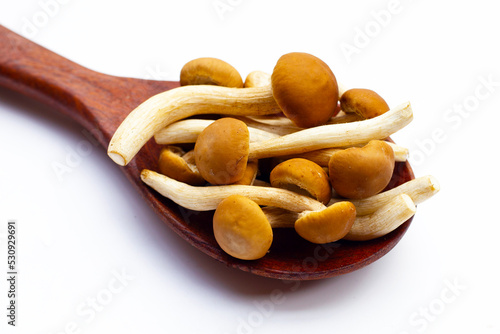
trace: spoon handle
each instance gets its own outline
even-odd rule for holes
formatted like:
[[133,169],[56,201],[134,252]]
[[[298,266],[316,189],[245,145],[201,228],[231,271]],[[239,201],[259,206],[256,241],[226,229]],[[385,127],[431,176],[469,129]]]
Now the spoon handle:
[[117,77],[96,72],[81,66],[53,52],[22,37],[0,25],[0,85],[13,90],[42,102],[67,115],[89,130],[101,132],[99,139],[102,145],[106,147],[113,133],[124,118],[133,108],[152,95],[179,85],[174,82],[165,82]]

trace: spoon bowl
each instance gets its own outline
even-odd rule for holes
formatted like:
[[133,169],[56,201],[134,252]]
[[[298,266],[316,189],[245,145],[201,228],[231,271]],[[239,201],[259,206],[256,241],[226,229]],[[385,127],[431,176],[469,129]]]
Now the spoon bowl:
[[[40,101],[69,116],[92,133],[102,146],[106,149],[114,132],[128,113],[151,96],[179,86],[179,82],[146,80],[112,76],[96,72],[81,66],[42,47],[20,36],[0,25],[0,85]],[[198,212],[185,209],[165,198],[143,183],[140,178],[141,169],[157,169],[157,159],[161,148],[151,139],[126,167],[116,167],[123,172],[165,223],[185,240],[204,253],[228,266],[262,276],[279,279],[292,280],[309,280],[326,278],[348,273],[361,268],[377,260],[388,252],[399,242],[411,223],[410,219],[393,232],[383,237],[369,241],[355,242],[343,240],[325,245],[312,244],[299,237],[293,229],[274,229],[274,242],[268,254],[259,260],[245,261],[236,259],[223,252],[217,244],[212,229],[212,212]],[[408,162],[397,164],[387,190],[415,178]]]

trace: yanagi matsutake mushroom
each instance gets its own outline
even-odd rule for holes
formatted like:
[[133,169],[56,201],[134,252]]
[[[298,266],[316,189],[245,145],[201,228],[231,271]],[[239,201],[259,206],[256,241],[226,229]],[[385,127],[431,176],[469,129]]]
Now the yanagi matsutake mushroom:
[[260,187],[244,185],[229,185],[205,187],[194,187],[149,170],[143,170],[140,177],[144,182],[164,196],[185,208],[197,211],[206,211],[215,210],[222,201],[232,195],[241,195],[260,205],[276,207],[298,213],[296,220],[296,232],[310,242],[319,243],[333,242],[341,238],[348,233],[356,215],[355,207],[351,203],[341,201],[327,207],[323,204],[309,197],[285,189],[270,187]]
[[266,86],[241,89],[206,85],[191,85],[179,87],[156,95],[148,99],[131,112],[120,125],[113,136],[108,147],[108,156],[119,165],[126,165],[137,153],[145,143],[164,127],[178,120],[199,114],[214,113],[229,115],[267,115],[283,111],[296,125],[303,127],[315,126],[326,123],[333,114],[338,104],[338,88],[336,80],[330,68],[321,60],[311,55],[304,53],[291,53],[280,58],[271,77],[271,85]]
[[229,118],[219,119],[204,129],[198,138],[195,147],[196,162],[202,176],[206,175],[212,180],[206,180],[215,184],[227,184],[235,182],[242,177],[246,160],[255,160],[275,156],[296,154],[335,146],[339,147],[364,143],[373,139],[382,139],[402,128],[411,122],[413,114],[409,102],[397,107],[378,117],[353,123],[325,125],[300,131],[276,138],[258,142],[249,143],[248,134],[245,123],[235,119]]

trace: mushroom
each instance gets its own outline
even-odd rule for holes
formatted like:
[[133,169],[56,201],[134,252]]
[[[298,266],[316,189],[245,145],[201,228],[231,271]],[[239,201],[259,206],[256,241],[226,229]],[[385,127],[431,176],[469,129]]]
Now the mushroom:
[[349,201],[334,203],[341,205],[335,206],[330,205],[329,208],[336,211],[338,217],[343,217],[345,223],[336,225],[331,220],[329,224],[325,224],[325,220],[319,214],[315,217],[309,215],[301,218],[303,214],[276,207],[267,206],[262,208],[262,210],[266,216],[272,228],[294,228],[299,235],[310,242],[321,244],[332,242],[343,239],[355,223],[357,219],[355,208]]
[[339,96],[338,85],[335,76],[326,63],[314,56],[306,53],[296,52],[291,52],[280,57],[273,71],[271,78],[273,95],[285,115],[295,124],[300,127],[307,128],[325,124],[333,115],[337,106]]
[[[364,215],[368,215],[373,213],[382,206],[390,202],[395,197],[403,193],[408,195],[416,205],[421,203],[433,196],[440,190],[440,186],[437,180],[432,176],[428,175],[411,180],[391,189],[370,197],[358,200],[350,200],[356,206],[357,214],[361,216]],[[343,201],[343,199],[332,199],[329,204],[332,204],[339,201]]]
[[260,71],[251,71],[247,76],[244,83],[244,87],[246,88],[267,86],[271,84],[271,75],[267,73]]
[[270,187],[260,187],[245,185],[226,185],[205,187],[203,186],[192,186],[169,177],[147,169],[141,171],[141,180],[164,196],[187,209],[198,211],[206,211],[215,210],[220,201],[229,196],[235,194],[239,194],[248,198],[260,205],[274,206],[283,208],[287,210],[296,212],[313,211],[320,211],[326,208],[325,205],[313,199],[285,189]]
[[180,148],[175,146],[169,146],[162,148],[159,159],[158,166],[160,173],[182,182],[192,185],[204,185],[206,182],[200,173],[194,162],[194,156],[193,151],[186,153]]
[[[228,184],[238,181],[242,175],[246,161],[282,155],[296,154],[319,149],[338,146],[354,145],[366,142],[371,139],[384,138],[408,124],[412,118],[412,111],[408,102],[376,118],[352,123],[319,126],[313,129],[307,129],[273,139],[249,144],[248,133],[245,123],[234,119],[228,118],[219,119],[203,130],[197,140],[195,147],[196,163],[203,177],[212,184]],[[394,154],[390,146],[386,144],[389,148],[394,162]],[[235,129],[228,129],[231,124],[235,125]],[[208,141],[204,142],[206,137]]]
[[246,260],[254,260],[263,257],[267,252],[272,244],[273,236],[273,231],[265,215],[257,203],[241,195],[235,194],[224,199],[218,204],[213,217],[213,229],[215,238],[220,247],[227,253],[236,258]]
[[322,167],[311,161],[300,158],[294,158],[283,162],[274,167],[270,174],[270,181],[272,186],[275,187],[291,190],[300,194],[311,197],[326,205],[331,200],[331,186],[329,181],[328,174],[324,171]]
[[211,113],[215,110],[220,114],[244,116],[249,115],[266,115],[283,111],[299,127],[313,126],[325,123],[333,114],[337,108],[338,96],[338,89],[335,77],[326,64],[316,57],[303,53],[293,53],[280,57],[272,75],[272,85],[268,86],[242,89],[206,85],[186,86],[179,87],[156,95],[145,101],[131,112],[120,125],[114,134],[108,147],[108,154],[113,161],[122,166],[127,165],[147,141],[157,132],[166,126],[178,120],[199,114]]
[[185,64],[181,70],[180,77],[180,86],[193,85],[213,85],[238,88],[243,88],[243,82],[241,76],[235,68],[226,62],[216,58],[204,57],[206,58],[199,58],[192,60]]
[[[270,187],[260,187],[241,185],[230,185],[206,187],[196,187],[180,182],[161,174],[146,169],[141,172],[141,180],[165,197],[190,210],[203,211],[215,210],[221,201],[230,196],[236,194],[246,197],[260,205],[276,207],[298,213],[297,222],[302,219],[298,225],[298,233],[303,237],[312,242],[334,242],[352,223],[351,218],[356,215],[354,206],[340,202],[328,207],[313,199],[285,189]],[[318,224],[332,225],[323,227],[317,232],[331,231],[324,235],[318,235],[308,230],[308,226],[315,228]],[[330,239],[324,238],[328,235]]]
[[[356,216],[350,228],[342,238],[346,240],[363,241],[374,239],[385,235],[393,231],[415,214],[416,208],[413,202],[409,196],[405,194],[399,194],[369,215],[361,216]],[[294,227],[297,231],[297,220],[300,214],[275,207],[264,207],[262,210],[273,228],[290,228]],[[349,202],[339,202],[334,204],[346,203],[353,204]],[[318,236],[320,235],[319,229],[317,230]],[[316,230],[311,227],[310,231]]]
[[369,215],[357,217],[349,232],[345,235],[344,240],[363,241],[374,239],[385,235],[393,231],[415,214],[416,210],[415,204],[409,196],[405,194],[399,194],[384,205],[379,208],[373,213]]
[[222,114],[243,116],[248,115],[265,115],[281,112],[272,95],[270,87],[259,87],[243,89],[204,85],[178,87],[153,96],[134,109],[124,120],[116,130],[108,146],[108,156],[116,163],[123,166],[127,165],[147,141],[152,138],[154,134],[173,122],[195,115],[212,113],[216,110]]
[[[186,119],[174,123],[164,128],[154,135],[155,140],[157,144],[168,145],[190,143],[195,143],[199,135],[206,127],[214,122],[214,120],[202,119]],[[249,139],[250,143],[267,140],[302,130],[302,129],[292,126],[296,129],[285,127],[281,127],[270,125],[256,121],[247,117],[237,117],[247,124],[249,132]],[[345,148],[328,148],[282,157],[288,159],[297,157],[310,160],[324,167],[328,166],[329,159],[332,153]],[[408,157],[408,149],[390,142],[386,142],[393,148],[395,161],[400,162],[406,161]],[[366,143],[354,146],[364,146]]]
[[[253,260],[261,258],[268,252],[273,240],[273,221],[269,221],[266,215],[257,203],[243,196],[235,194],[223,199],[216,208],[213,219],[213,230],[216,241],[225,252],[234,257],[245,260]],[[300,213],[294,225],[297,233],[306,240],[319,244],[329,243],[343,238],[351,229],[356,217],[354,206],[348,202],[337,203],[321,212],[316,212],[301,216]],[[335,218],[335,222],[324,223],[329,219]],[[334,214],[329,216],[330,212]]]
[[[195,143],[199,135],[206,127],[214,122],[214,120],[202,119],[187,119],[178,121],[164,128],[154,135],[155,140],[157,144],[166,145],[189,143]],[[249,117],[235,117],[248,125],[250,143],[267,140],[302,130],[302,129],[295,126],[277,126],[257,121]],[[296,157],[303,158],[313,161],[323,167],[327,166],[332,153],[345,148],[328,148],[282,157],[288,159]],[[400,162],[406,161],[409,153],[407,148],[395,144],[391,142],[386,142],[392,147],[395,157],[395,161]],[[339,124],[333,121],[338,117],[334,117],[328,124]],[[366,143],[355,145],[356,146],[364,146]],[[286,120],[291,124],[289,120],[283,117],[279,117]],[[355,113],[350,115],[358,117]]]
[[278,138],[259,142],[251,143],[249,150],[249,159],[256,159],[295,154],[326,148],[336,147],[351,146],[368,142],[374,139],[383,139],[387,137],[409,124],[413,117],[412,110],[409,102],[397,106],[381,116],[356,122],[348,123],[325,125],[292,133]]
[[381,115],[390,109],[387,103],[382,97],[372,90],[366,89],[349,89],[343,93],[340,99],[341,109],[347,113],[355,113],[366,119],[375,117]]
[[249,146],[249,132],[245,123],[239,120],[232,118],[223,118],[214,122],[204,129],[198,137],[194,149],[195,158],[196,164],[201,174],[205,180],[213,184],[230,184],[238,181],[242,178],[246,168],[248,158]]
[[331,156],[329,163],[329,175],[333,189],[341,196],[351,199],[359,199],[375,195],[384,189],[389,182],[392,176],[395,164],[394,153],[390,145],[383,141],[377,140],[372,140],[362,148],[354,147],[335,152]]
[[354,205],[347,201],[343,201],[334,204],[319,212],[312,212],[299,214],[299,218],[295,222],[294,227],[297,233],[303,238],[313,243],[322,244],[333,242],[344,238],[351,229],[356,218],[356,210]]

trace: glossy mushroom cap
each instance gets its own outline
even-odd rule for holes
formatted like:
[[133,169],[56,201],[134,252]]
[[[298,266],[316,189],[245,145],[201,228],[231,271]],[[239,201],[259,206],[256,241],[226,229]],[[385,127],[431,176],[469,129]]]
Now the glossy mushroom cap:
[[301,158],[294,158],[285,161],[277,165],[270,173],[270,181],[272,186],[286,189],[308,196],[312,197],[326,205],[331,200],[331,187],[328,176],[321,166],[309,160]]
[[391,109],[386,102],[380,95],[373,91],[368,89],[350,89],[343,93],[340,99],[340,106],[342,111],[349,113],[355,113],[366,119],[373,118],[383,114]]
[[335,77],[328,65],[318,58],[309,54],[305,53],[294,52],[283,55],[278,61],[271,76],[273,96],[285,115],[296,125],[300,127],[307,128],[325,124],[333,115],[337,107],[339,95],[337,82]]
[[249,151],[249,132],[245,123],[239,120],[232,118],[222,118],[217,120],[204,129],[198,137],[194,148],[196,165],[200,173],[205,180],[215,185],[230,184],[239,181],[243,176],[246,169]]
[[206,182],[200,174],[196,167],[187,160],[184,152],[181,148],[174,146],[167,146],[162,149],[160,155],[158,163],[158,168],[160,173],[181,182],[196,186],[204,185]]
[[273,234],[271,226],[261,208],[253,201],[241,195],[232,195],[221,201],[216,210],[213,219],[213,228],[216,241],[225,252],[234,257],[245,260],[253,260],[258,259],[264,256],[270,248],[273,238]]
[[216,58],[205,57],[207,58],[197,58],[185,64],[181,70],[180,79],[180,86],[191,85],[214,85],[237,88],[243,88],[243,81],[238,71],[232,66],[226,62]]
[[352,199],[359,199],[372,196],[383,190],[388,184],[392,176],[395,164],[394,153],[390,145],[383,141],[377,140],[372,140],[366,145],[360,148],[356,147],[350,148],[333,153],[329,162],[329,175],[333,189],[341,196]]
[[350,202],[345,201],[343,202],[338,202],[321,211],[309,212],[295,222],[295,229],[298,234],[305,239],[313,243],[322,244],[336,241],[342,239],[350,230],[356,218],[356,210],[354,205]]
[[243,177],[239,180],[236,182],[232,184],[236,185],[253,185],[254,182],[258,173],[258,160],[254,160],[252,161],[248,161],[247,164]]

